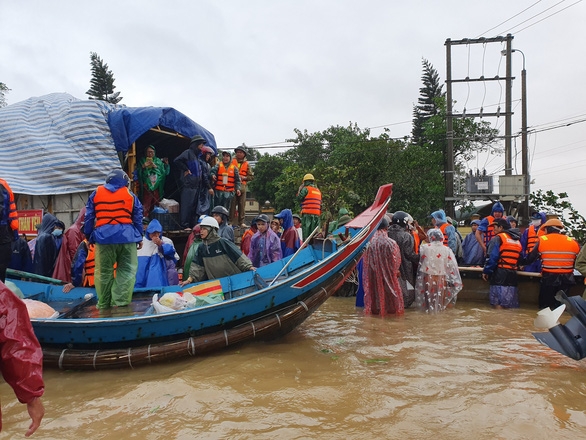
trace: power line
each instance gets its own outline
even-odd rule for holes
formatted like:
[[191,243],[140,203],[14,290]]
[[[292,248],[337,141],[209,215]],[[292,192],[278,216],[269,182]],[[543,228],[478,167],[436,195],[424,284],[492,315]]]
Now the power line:
[[555,15],[581,2],[583,0],[579,0],[574,3],[560,10],[555,12],[544,18],[538,21],[516,31],[517,34],[530,27],[541,22],[542,21]]
[[495,26],[492,28],[482,33],[478,36],[475,38],[479,38],[482,36],[504,24],[520,15],[534,6],[541,2],[543,0],[538,0],[538,1],[534,3],[520,12],[511,17]]

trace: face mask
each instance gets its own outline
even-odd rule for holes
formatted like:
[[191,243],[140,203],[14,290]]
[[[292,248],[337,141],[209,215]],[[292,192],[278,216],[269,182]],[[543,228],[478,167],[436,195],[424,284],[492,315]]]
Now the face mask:
[[56,237],[58,237],[62,235],[63,231],[64,230],[59,229],[55,229],[54,231],[53,229],[52,235]]
[[533,219],[535,220],[531,220],[533,221],[531,222],[533,226],[537,227],[541,225],[541,220],[539,219]]

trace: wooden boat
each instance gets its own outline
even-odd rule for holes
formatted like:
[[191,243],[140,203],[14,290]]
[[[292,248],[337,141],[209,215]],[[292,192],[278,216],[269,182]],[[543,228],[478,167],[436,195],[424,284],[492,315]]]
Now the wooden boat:
[[372,205],[352,221],[335,232],[348,233],[349,240],[339,245],[330,237],[323,239],[314,238],[311,243],[290,257],[263,267],[219,280],[226,299],[220,303],[160,314],[149,313],[153,295],[182,290],[178,285],[155,289],[141,289],[134,292],[133,301],[124,315],[114,309],[103,312],[96,310],[96,298],[94,289],[78,288],[63,294],[61,286],[12,279],[26,297],[47,303],[60,314],[55,318],[31,318],[34,330],[43,348],[45,366],[63,369],[98,369],[132,367],[184,357],[201,355],[253,339],[268,339],[284,335],[299,325],[333,293],[353,270],[370,238],[374,233],[386,211],[392,192],[392,184],[381,186]]

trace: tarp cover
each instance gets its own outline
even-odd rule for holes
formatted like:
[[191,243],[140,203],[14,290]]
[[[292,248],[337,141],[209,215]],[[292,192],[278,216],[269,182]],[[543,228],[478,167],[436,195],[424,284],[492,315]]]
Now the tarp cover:
[[29,99],[0,109],[0,176],[8,182],[15,193],[34,195],[64,194],[91,191],[103,182],[109,171],[120,166],[117,151],[126,152],[137,139],[151,128],[159,126],[175,131],[188,138],[198,134],[204,137],[212,148],[217,149],[213,135],[205,129],[174,109],[153,107],[131,108],[94,100],[80,100],[66,93],[56,93]]

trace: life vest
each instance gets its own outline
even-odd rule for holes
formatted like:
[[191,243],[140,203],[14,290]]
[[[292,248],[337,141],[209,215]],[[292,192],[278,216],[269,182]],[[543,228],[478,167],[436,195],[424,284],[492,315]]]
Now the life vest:
[[84,287],[95,287],[95,244],[89,244],[88,240],[84,240],[84,241],[87,247],[87,255],[86,260],[84,266],[84,273],[82,285]]
[[517,263],[522,249],[522,245],[520,244],[519,240],[512,239],[510,235],[505,232],[503,232],[497,235],[501,238],[501,243],[499,253],[499,259],[497,263],[497,267],[505,269],[516,270],[519,268]]
[[112,193],[103,186],[99,186],[96,191],[94,198],[95,214],[96,221],[95,228],[109,224],[132,224],[132,213],[134,205],[134,198],[127,187],[122,187]]
[[449,247],[449,242],[447,232],[446,234],[445,230],[449,225],[449,223],[444,223],[438,227],[441,231],[444,237],[443,244],[444,246]]
[[411,233],[414,239],[414,252],[419,255],[419,251],[421,240],[417,231],[415,230],[413,231],[411,231]]
[[301,204],[301,214],[304,214],[320,216],[321,214],[321,204],[322,196],[321,192],[318,188],[311,186],[306,186],[308,192]]
[[537,232],[535,231],[535,227],[531,225],[530,227],[529,225],[527,236],[526,253],[530,253],[533,248],[538,241],[538,238],[544,235],[545,235],[545,230],[540,227],[539,227]]
[[484,234],[484,243],[487,249],[489,243],[494,236],[494,226],[491,224],[494,222],[495,218],[491,215],[488,216],[484,218],[488,220],[488,225],[487,230]]
[[[227,170],[223,162],[221,162],[218,167],[217,178],[215,186],[215,190],[220,191],[229,192],[233,192],[235,189],[235,175],[237,168],[233,163],[229,164]],[[226,179],[223,178],[226,177]]]
[[232,162],[232,164],[238,168],[240,177],[241,177],[241,185],[246,185],[247,181],[242,178],[247,178],[248,174],[249,166],[247,159],[240,163],[235,157]]
[[542,236],[538,238],[539,242],[539,252],[541,256],[542,264],[542,271],[552,273],[573,273],[575,260],[580,250],[578,243],[573,238],[557,233],[550,233]]
[[[6,181],[0,178],[0,183],[1,187],[6,190],[9,199],[8,201],[4,201],[4,205],[8,208],[8,211],[3,213],[1,220],[3,224],[6,220],[6,224],[10,226],[13,231],[18,231],[19,224],[17,211],[13,193],[11,189]],[[4,209],[0,209],[1,212]],[[0,187],[0,192],[2,189]]]

